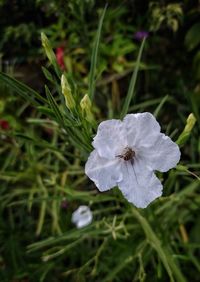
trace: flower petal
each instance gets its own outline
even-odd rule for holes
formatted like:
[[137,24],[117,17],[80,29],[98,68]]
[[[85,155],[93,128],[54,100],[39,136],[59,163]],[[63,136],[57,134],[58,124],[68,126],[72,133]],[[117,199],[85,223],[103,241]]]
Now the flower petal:
[[130,114],[126,115],[123,121],[123,124],[126,129],[127,133],[128,145],[136,149],[141,146],[148,144],[149,145],[153,144],[157,137],[157,134],[160,133],[160,126],[153,115],[150,113],[146,112],[144,113]]
[[122,121],[113,119],[101,122],[98,128],[97,134],[94,138],[93,144],[94,148],[98,151],[98,154],[102,157],[110,159],[115,159],[116,155],[120,154],[127,145],[126,137],[126,133],[124,130]]
[[176,166],[180,159],[180,155],[181,155],[178,145],[174,142],[167,136],[164,134],[160,133],[156,141],[153,146],[148,148],[146,147],[141,147],[139,152],[138,153],[138,157],[142,159],[149,166],[154,170],[159,170],[157,171],[165,172],[172,168]]
[[91,211],[89,207],[84,205],[81,205],[77,210],[73,212],[72,217],[72,223],[74,223],[75,224],[77,228],[81,228],[86,226],[90,224],[92,222],[93,216]]
[[153,171],[149,170],[141,160],[135,159],[133,164],[128,161],[123,163],[122,167],[123,179],[118,185],[124,196],[129,202],[133,203],[136,207],[141,208],[145,208],[154,200],[162,194],[162,185],[159,179],[155,175]]
[[121,163],[119,159],[117,158],[110,160],[103,158],[99,156],[97,151],[93,150],[89,157],[85,167],[85,172],[88,177],[95,182],[96,185],[101,192],[104,191],[108,190],[117,185],[117,181],[118,182],[122,180]]

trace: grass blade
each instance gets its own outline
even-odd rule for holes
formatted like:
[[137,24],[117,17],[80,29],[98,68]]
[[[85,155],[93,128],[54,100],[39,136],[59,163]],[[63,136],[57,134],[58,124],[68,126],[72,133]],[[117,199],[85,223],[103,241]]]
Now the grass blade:
[[176,277],[176,281],[185,282],[187,282],[186,281],[183,275],[175,261],[173,259],[171,254],[162,244],[162,243],[157,236],[146,219],[141,215],[137,209],[133,208],[132,211],[134,216],[138,221],[143,229],[146,236],[149,242],[153,249],[155,249],[163,264],[169,276],[171,282],[174,281],[174,277]]
[[159,104],[156,108],[153,115],[156,117],[154,118],[157,118],[162,108],[165,103],[169,98],[169,95],[166,95],[166,97],[165,95]]
[[100,19],[98,28],[92,52],[91,60],[91,64],[89,76],[89,95],[91,99],[92,101],[94,97],[95,87],[96,78],[95,75],[97,63],[97,59],[99,46],[101,32],[104,18],[107,7],[107,5],[106,5],[103,11]]
[[63,126],[63,117],[55,100],[47,86],[45,86],[45,89],[48,100],[51,107],[54,113],[58,123],[62,126]]
[[0,82],[2,82],[4,83],[11,89],[22,97],[27,101],[31,103],[32,105],[37,106],[42,105],[37,101],[39,101],[46,104],[47,100],[34,90],[23,83],[17,80],[2,72],[0,72]]
[[128,110],[131,100],[134,96],[135,92],[135,86],[137,78],[137,76],[141,59],[142,53],[144,48],[145,38],[144,38],[141,45],[137,59],[136,64],[136,66],[132,75],[132,77],[129,86],[128,92],[123,106],[120,118],[122,119],[126,114],[127,114]]

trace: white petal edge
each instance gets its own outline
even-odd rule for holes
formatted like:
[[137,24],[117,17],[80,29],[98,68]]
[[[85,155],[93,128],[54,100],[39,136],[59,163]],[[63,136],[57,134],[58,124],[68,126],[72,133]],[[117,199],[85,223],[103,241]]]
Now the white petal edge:
[[90,155],[85,166],[85,172],[88,177],[95,183],[98,189],[102,192],[110,189],[117,185],[117,182],[121,181],[122,179],[121,165],[121,161],[117,158],[110,160],[99,156],[97,151],[93,150]]
[[143,160],[145,162],[153,169],[151,170],[157,170],[163,172],[165,172],[172,168],[176,166],[180,159],[181,154],[178,145],[174,142],[167,136],[164,134],[160,133],[156,141],[152,147],[146,148],[147,147],[140,148],[139,155]]
[[127,146],[126,135],[126,131],[124,131],[123,125],[122,121],[113,119],[112,120],[102,121],[98,127],[97,133],[92,144],[94,147],[98,152],[99,156],[104,157],[102,158],[114,159],[117,155],[121,153],[123,149]]
[[125,127],[127,134],[128,145],[135,148],[139,147],[143,145],[149,144],[149,145],[153,144],[157,137],[157,134],[161,133],[160,132],[160,126],[153,115],[152,114],[148,112],[144,112],[144,113],[131,114],[127,114],[124,119],[123,122],[123,126]]
[[143,162],[136,160],[132,166],[131,162],[125,162],[122,168],[123,176],[123,180],[118,183],[119,188],[122,192],[124,196],[128,201],[134,205],[139,208],[145,208],[154,200],[162,195],[162,185],[159,179],[155,176],[154,172],[148,169]]

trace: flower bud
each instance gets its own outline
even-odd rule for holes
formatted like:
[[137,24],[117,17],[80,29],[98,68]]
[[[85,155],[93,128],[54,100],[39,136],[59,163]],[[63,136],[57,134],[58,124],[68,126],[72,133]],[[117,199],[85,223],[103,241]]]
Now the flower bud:
[[80,103],[80,104],[83,114],[85,117],[87,121],[92,122],[94,121],[93,115],[91,109],[92,104],[91,103],[89,96],[86,94],[82,99]]
[[46,35],[42,32],[41,34],[42,46],[44,47],[45,51],[46,54],[50,62],[54,65],[56,61],[56,57],[51,46],[49,41]]
[[193,113],[192,113],[188,116],[185,127],[183,131],[180,135],[177,141],[175,142],[179,145],[182,145],[186,142],[189,137],[192,130],[195,124],[196,120],[196,119]]
[[63,74],[61,78],[61,82],[62,94],[63,94],[65,98],[65,102],[68,109],[72,109],[75,108],[75,103],[74,99],[72,95],[71,89],[67,80],[67,79],[64,74]]
[[72,217],[72,223],[74,223],[78,229],[82,228],[88,225],[92,222],[93,216],[93,215],[89,207],[85,205],[81,205],[77,210],[73,212]]
[[187,120],[186,125],[184,129],[184,132],[190,133],[194,126],[196,121],[196,119],[193,113],[192,113],[188,116]]

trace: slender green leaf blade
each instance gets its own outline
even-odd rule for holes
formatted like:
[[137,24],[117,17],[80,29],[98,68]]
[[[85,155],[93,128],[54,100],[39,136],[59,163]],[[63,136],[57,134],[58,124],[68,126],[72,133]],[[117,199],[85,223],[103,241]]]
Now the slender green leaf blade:
[[58,123],[62,125],[63,127],[63,115],[62,115],[58,106],[55,100],[47,86],[45,86],[45,89],[46,93],[50,106],[52,109],[54,113]]
[[137,76],[141,59],[142,53],[144,48],[145,38],[144,38],[141,45],[137,59],[136,64],[136,66],[132,75],[132,76],[129,87],[127,95],[122,109],[121,115],[120,117],[122,118],[127,114],[128,110],[131,100],[134,96],[135,92],[135,86],[137,78]]
[[167,95],[163,97],[163,98],[159,104],[156,108],[154,112],[155,119],[156,118],[157,118],[160,112],[160,111],[167,100],[168,100],[169,96]]
[[162,243],[155,232],[154,232],[152,228],[146,219],[141,214],[136,208],[133,208],[132,211],[134,216],[139,222],[144,231],[149,242],[151,246],[155,249],[159,256],[170,278],[170,281],[175,281],[174,277],[176,277],[176,281],[185,282],[186,282],[185,278],[183,275],[176,262],[173,258],[171,253],[168,250]]
[[42,66],[42,70],[44,74],[44,75],[46,78],[48,80],[53,83],[55,83],[54,80],[53,76],[52,75],[48,70],[47,68],[43,67]]
[[21,82],[17,80],[2,72],[0,72],[0,82],[4,83],[11,89],[15,92],[33,105],[35,106],[39,106],[41,104],[37,101],[39,101],[46,104],[47,100],[34,90],[28,86]]
[[94,97],[95,87],[95,83],[96,79],[95,74],[97,65],[97,61],[99,45],[101,32],[104,18],[107,7],[107,5],[106,5],[103,11],[100,19],[98,28],[95,40],[94,45],[92,52],[91,60],[91,64],[89,78],[89,95],[91,99],[92,101]]

